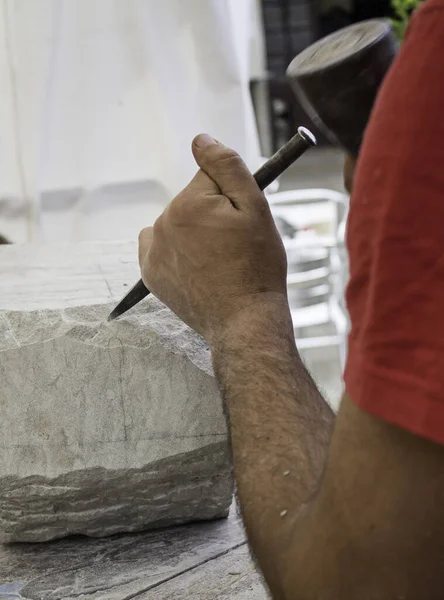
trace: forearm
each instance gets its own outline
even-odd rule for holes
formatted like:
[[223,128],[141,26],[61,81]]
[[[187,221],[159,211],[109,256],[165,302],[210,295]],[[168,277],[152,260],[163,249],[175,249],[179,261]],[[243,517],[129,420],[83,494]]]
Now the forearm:
[[286,552],[293,536],[296,522],[302,510],[316,494],[324,468],[334,420],[334,416],[303,364],[296,349],[288,306],[284,296],[277,296],[265,303],[261,302],[250,309],[244,310],[212,345],[214,366],[224,395],[230,423],[234,465],[239,499],[245,523],[254,552],[273,592],[277,595],[281,593],[277,585],[281,554]]

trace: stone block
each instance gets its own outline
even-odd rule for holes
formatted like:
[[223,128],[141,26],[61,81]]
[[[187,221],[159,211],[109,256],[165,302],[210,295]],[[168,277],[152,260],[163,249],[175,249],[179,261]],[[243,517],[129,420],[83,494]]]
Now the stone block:
[[209,351],[204,341],[153,297],[146,300],[122,318],[109,324],[105,319],[119,299],[139,277],[135,244],[90,243],[47,246],[13,246],[0,248],[0,542],[43,541],[74,534],[101,536],[227,516],[232,499],[233,487],[228,440],[221,399],[212,370]]

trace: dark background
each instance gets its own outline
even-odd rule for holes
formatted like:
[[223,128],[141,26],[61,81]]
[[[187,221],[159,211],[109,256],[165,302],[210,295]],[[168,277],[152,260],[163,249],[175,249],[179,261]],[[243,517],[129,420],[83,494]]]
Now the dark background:
[[274,152],[293,135],[299,125],[311,127],[323,146],[328,143],[313,125],[297,101],[285,76],[286,69],[294,57],[316,40],[341,28],[365,19],[391,16],[390,0],[353,0],[349,11],[341,7],[341,1],[332,2],[326,11],[321,0],[262,0],[262,9],[266,42],[267,68],[267,76],[265,81],[252,82],[252,86],[265,85],[269,101],[270,124],[273,150]]

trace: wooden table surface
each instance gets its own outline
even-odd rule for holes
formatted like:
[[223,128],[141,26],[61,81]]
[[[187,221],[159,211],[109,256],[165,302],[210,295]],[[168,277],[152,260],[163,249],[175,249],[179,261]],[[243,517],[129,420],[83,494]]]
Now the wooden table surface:
[[104,539],[72,538],[43,544],[19,544],[0,547],[0,600],[24,599],[29,600],[192,600],[265,600],[269,597],[249,553],[244,531],[234,508],[227,520],[186,526],[137,534],[115,536]]

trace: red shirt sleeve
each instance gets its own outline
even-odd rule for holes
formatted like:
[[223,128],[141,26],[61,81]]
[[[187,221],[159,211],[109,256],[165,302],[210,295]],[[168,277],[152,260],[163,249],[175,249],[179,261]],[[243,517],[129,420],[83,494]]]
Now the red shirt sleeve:
[[345,374],[346,390],[356,404],[373,415],[444,445],[444,0],[428,0],[412,19],[409,31],[400,53],[381,90],[366,134],[356,175],[348,228],[351,277],[347,297],[352,326],[349,342],[349,356]]

